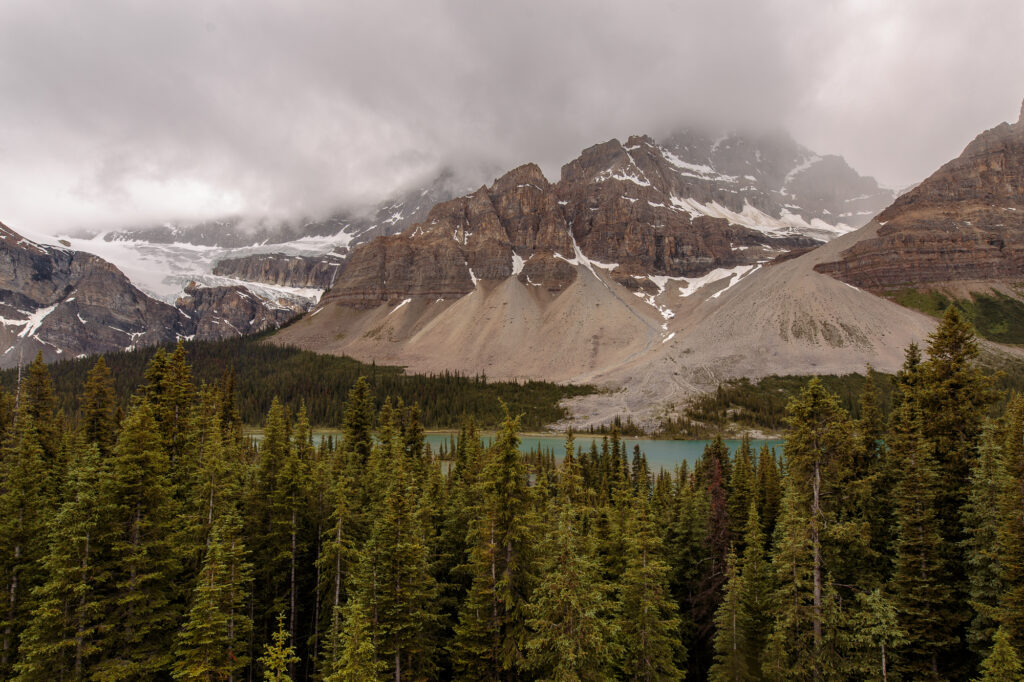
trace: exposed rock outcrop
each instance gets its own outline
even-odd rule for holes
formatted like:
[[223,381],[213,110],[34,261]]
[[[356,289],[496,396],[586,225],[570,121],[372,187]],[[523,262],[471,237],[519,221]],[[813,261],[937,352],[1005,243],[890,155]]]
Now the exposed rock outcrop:
[[303,288],[328,289],[334,284],[345,259],[344,253],[331,253],[323,256],[313,256],[277,254],[255,254],[220,260],[214,265],[213,274],[237,279],[266,284]]
[[718,268],[732,268],[769,260],[791,249],[805,248],[822,243],[801,229],[826,231],[829,226],[815,228],[780,209],[775,217],[744,201],[737,209],[730,184],[737,181],[707,166],[685,162],[647,137],[631,137],[624,146],[617,139],[585,149],[579,158],[563,167],[560,181],[552,185],[534,163],[521,166],[469,195],[436,205],[424,220],[399,235],[383,238],[354,249],[328,300],[355,307],[370,307],[414,296],[450,297],[468,294],[479,281],[502,280],[515,275],[520,282],[557,292],[566,288],[576,276],[575,264],[610,269],[618,281],[652,277],[698,277]]
[[305,311],[283,300],[273,304],[255,296],[242,286],[203,287],[193,282],[186,287],[184,295],[176,301],[176,307],[195,323],[194,335],[200,340],[213,340],[243,336],[276,328]]
[[193,333],[190,320],[173,307],[150,298],[138,289],[113,265],[93,255],[59,247],[36,244],[0,224],[0,362],[1,367],[10,367],[41,350],[46,361],[169,341]]
[[1013,124],[1004,123],[983,133],[968,145],[960,156],[946,164],[916,187],[901,196],[876,218],[880,226],[874,239],[860,241],[842,254],[839,260],[819,265],[817,269],[852,285],[880,292],[904,288],[961,281],[1003,281],[1018,282],[1024,278],[1024,120]]

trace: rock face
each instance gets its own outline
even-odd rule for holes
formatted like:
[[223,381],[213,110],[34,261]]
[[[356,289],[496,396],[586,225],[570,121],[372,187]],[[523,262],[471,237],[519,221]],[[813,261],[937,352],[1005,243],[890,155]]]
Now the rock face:
[[968,145],[960,156],[946,164],[919,185],[901,196],[876,218],[880,226],[874,238],[861,241],[842,253],[840,259],[819,265],[817,269],[852,285],[878,292],[959,281],[1019,281],[1024,278],[1024,123],[1023,119],[1014,124],[1004,123],[983,133]]
[[16,366],[20,359],[33,357],[37,351],[42,351],[46,361],[174,340],[192,333],[191,321],[173,307],[152,299],[133,286],[125,276],[111,264],[95,256],[58,247],[40,245],[26,239],[0,223],[0,347],[0,367]]
[[278,254],[256,254],[220,260],[214,265],[213,274],[259,283],[302,288],[329,289],[333,286],[345,258],[344,252],[333,252],[322,256],[310,256]]
[[272,304],[255,296],[242,286],[203,287],[193,283],[185,288],[185,295],[178,299],[175,306],[195,323],[194,333],[197,339],[215,340],[242,336],[277,328],[304,311],[283,301]]
[[[852,228],[840,219],[866,216],[892,198],[871,179],[858,176],[837,157],[818,158],[786,138],[769,138],[770,143],[734,136],[714,141],[692,133],[676,135],[666,146],[636,135],[623,144],[616,140],[593,146],[562,168],[560,181],[552,185],[535,164],[524,165],[470,194],[436,205],[423,221],[397,234],[354,248],[327,300],[362,309],[417,296],[447,299],[470,293],[478,283],[515,277],[523,284],[555,292],[563,290],[577,277],[577,265],[610,270],[617,281],[642,295],[655,289],[657,278],[699,278],[715,271],[755,265],[793,250],[813,247]],[[719,170],[717,166],[748,170],[742,177]],[[812,208],[803,210],[797,200]]]
[[304,311],[304,307],[285,300],[268,301],[239,286],[219,287],[190,286],[175,307],[151,298],[137,288],[114,265],[94,255],[59,246],[41,245],[25,238],[0,223],[0,367],[8,368],[30,360],[41,351],[46,362],[174,341],[180,338],[221,339],[278,327]]

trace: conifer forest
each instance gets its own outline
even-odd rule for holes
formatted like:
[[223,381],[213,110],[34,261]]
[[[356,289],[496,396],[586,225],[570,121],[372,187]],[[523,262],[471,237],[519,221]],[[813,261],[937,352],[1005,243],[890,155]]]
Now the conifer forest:
[[884,405],[869,372],[854,419],[820,380],[812,380],[787,404],[785,449],[753,448],[747,438],[734,454],[716,437],[695,465],[651,471],[639,447],[628,453],[615,431],[592,447],[578,449],[568,433],[565,459],[519,453],[519,415],[509,409],[487,448],[473,418],[464,419],[453,451],[427,448],[419,407],[396,400],[377,405],[364,378],[338,399],[341,435],[314,439],[305,405],[293,410],[275,398],[264,416],[262,440],[245,437],[232,377],[198,382],[183,348],[153,353],[141,384],[122,408],[111,371],[101,358],[86,375],[73,415],[59,408],[48,368],[39,360],[25,369],[17,390],[0,398],[0,680],[398,680],[780,680],[1022,680],[1024,643],[1024,396],[1002,396],[978,363],[979,345],[972,329],[952,307],[925,347],[910,346]]

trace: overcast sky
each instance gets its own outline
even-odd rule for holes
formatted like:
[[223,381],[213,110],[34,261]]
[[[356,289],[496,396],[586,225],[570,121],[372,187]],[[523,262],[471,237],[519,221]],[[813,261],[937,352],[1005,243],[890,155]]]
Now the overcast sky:
[[1019,0],[938,0],[554,1],[306,0],[226,1],[3,0],[0,4],[0,220],[12,226],[51,232],[238,213],[283,215],[314,214],[340,204],[375,201],[434,172],[442,165],[503,168],[537,160],[551,178],[584,147],[609,138],[667,129],[709,119],[731,126],[782,127],[816,152],[842,154],[858,170],[896,188],[919,180],[959,152],[976,134],[1004,120],[1016,120],[1024,93],[1024,3]]

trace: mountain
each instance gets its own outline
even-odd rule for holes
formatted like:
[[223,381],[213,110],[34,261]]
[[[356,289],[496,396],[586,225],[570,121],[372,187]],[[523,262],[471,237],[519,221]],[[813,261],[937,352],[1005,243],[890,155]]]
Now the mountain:
[[994,286],[1013,295],[1011,286],[1024,279],[1024,107],[1021,119],[1014,124],[1004,123],[977,136],[960,155],[900,197],[877,217],[878,232],[841,253],[836,260],[819,264],[818,270],[852,285],[880,293],[893,293],[903,289],[945,287],[956,284],[958,290],[988,291]]
[[276,303],[256,298],[240,287],[189,287],[176,307],[150,297],[138,288],[114,265],[92,254],[75,250],[62,244],[48,245],[31,241],[0,222],[0,367],[13,367],[41,352],[47,361],[124,349],[194,337],[211,339],[257,332],[276,327],[302,311],[281,302]]
[[[666,146],[640,136],[594,145],[562,169],[560,181],[551,185],[536,165],[523,165],[474,193],[434,206],[425,220],[397,235],[376,240],[352,251],[329,298],[346,306],[367,307],[411,296],[453,297],[471,293],[479,280],[500,280],[514,276],[524,283],[559,292],[571,283],[580,264],[612,271],[616,282],[648,297],[660,288],[659,278],[737,274],[790,251],[811,248],[853,228],[837,219],[855,207],[880,204],[893,196],[868,179],[855,176],[840,193],[842,161],[820,159],[790,141],[788,146],[771,137],[757,144],[738,135],[714,141],[692,133],[676,135]],[[743,176],[725,172],[718,167],[746,170]],[[821,216],[837,218],[831,224]]]
[[[848,243],[853,223],[892,200],[892,194],[854,173],[839,159],[821,159],[784,138],[707,137],[688,132],[661,144],[643,135],[593,146],[562,168],[559,181],[551,184],[536,165],[524,165],[470,194],[436,205],[421,223],[352,249],[333,286],[309,315],[276,335],[277,342],[429,371],[452,369],[489,376],[594,382],[628,391],[587,398],[578,411],[593,423],[621,414],[651,411],[675,397],[715,385],[743,363],[760,362],[753,375],[782,367],[804,372],[810,364],[860,369],[884,347],[928,333],[930,320],[813,271],[807,264],[824,242]],[[741,288],[762,307],[733,318],[719,311]],[[719,315],[728,337],[708,336],[708,347],[696,342],[706,320]],[[815,287],[823,284],[852,316],[828,311],[829,294],[816,300]],[[808,279],[791,293],[778,281],[781,276]],[[775,346],[776,333],[794,350],[781,353]],[[745,342],[751,361],[730,351]],[[855,315],[846,299],[854,297],[861,309]],[[901,327],[908,331],[888,336],[884,328]],[[878,325],[865,321],[860,313],[884,320]]]

